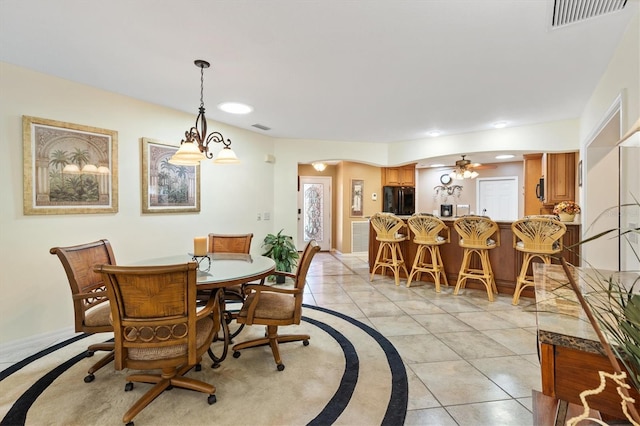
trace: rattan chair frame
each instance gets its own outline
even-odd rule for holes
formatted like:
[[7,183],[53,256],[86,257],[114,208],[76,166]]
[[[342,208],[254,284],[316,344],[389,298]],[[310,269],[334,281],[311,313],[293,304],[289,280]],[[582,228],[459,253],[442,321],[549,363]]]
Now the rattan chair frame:
[[519,220],[512,223],[511,227],[513,235],[513,247],[518,251],[523,253],[523,260],[517,280],[512,302],[513,306],[518,304],[522,293],[525,288],[534,286],[533,276],[528,273],[531,262],[536,258],[540,259],[544,264],[550,264],[553,255],[562,252],[563,248],[562,238],[566,232],[566,225],[556,218],[547,216],[531,216]]
[[[133,418],[166,390],[176,387],[207,393],[209,405],[216,402],[215,387],[209,383],[183,376],[196,366],[199,371],[201,358],[210,346],[214,333],[220,328],[219,298],[211,298],[205,307],[199,309],[196,302],[197,262],[190,262],[182,264],[151,266],[130,266],[98,265],[93,269],[103,275],[109,297],[114,327],[115,345],[115,370],[130,369],[144,371],[126,376],[125,392],[133,389],[133,382],[155,384],[130,407],[123,417],[123,423],[131,424]],[[152,374],[146,371],[160,369],[161,374]]]
[[[486,216],[465,216],[454,220],[454,228],[460,237],[459,246],[463,248],[463,258],[458,276],[457,282],[453,294],[458,295],[460,289],[465,287],[468,279],[473,279],[481,282],[485,286],[489,301],[494,302],[494,294],[498,293],[494,275],[489,256],[489,250],[500,246],[500,234],[498,224]],[[481,269],[471,268],[472,259],[476,256],[480,259]]]
[[408,277],[406,286],[409,288],[413,279],[421,280],[423,272],[430,274],[434,281],[435,289],[437,293],[441,293],[440,282],[441,276],[446,286],[449,285],[441,255],[440,246],[450,242],[450,231],[447,225],[441,220],[433,215],[425,214],[414,214],[407,221],[408,226],[414,235],[413,241],[417,246],[416,255],[410,273]]
[[375,214],[371,217],[370,222],[376,233],[376,240],[380,242],[375,262],[370,275],[371,282],[376,272],[379,268],[384,276],[387,267],[393,272],[396,286],[399,286],[400,276],[400,272],[404,270],[405,276],[409,276],[402,251],[401,243],[407,240],[406,224],[401,219],[392,213],[380,212]]
[[[98,264],[115,264],[116,260],[110,243],[106,238],[97,241],[66,247],[54,247],[50,249],[50,254],[57,255],[65,271],[71,289],[74,311],[74,323],[75,331],[89,334],[113,332],[113,327],[108,317],[109,307],[109,301],[102,275],[93,272],[93,265]],[[87,384],[95,379],[95,372],[114,360],[114,342],[105,342],[89,345],[87,351],[86,357],[92,357],[96,351],[105,351],[109,352],[90,367],[84,380]]]

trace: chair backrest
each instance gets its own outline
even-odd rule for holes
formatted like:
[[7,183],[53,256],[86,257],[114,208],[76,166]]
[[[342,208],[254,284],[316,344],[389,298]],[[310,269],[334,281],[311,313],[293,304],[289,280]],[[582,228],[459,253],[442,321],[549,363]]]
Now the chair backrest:
[[414,242],[421,244],[440,244],[450,241],[450,234],[448,226],[440,219],[430,214],[426,214],[416,213],[410,217],[407,221],[408,226],[414,234]]
[[465,248],[481,248],[500,246],[500,237],[499,228],[497,224],[487,216],[465,216],[454,220],[454,227],[461,239],[459,245]]
[[371,224],[376,232],[376,238],[380,240],[394,240],[396,233],[405,226],[404,222],[397,216],[392,213],[382,212],[377,212],[370,219]]
[[294,288],[302,290],[297,294],[295,296],[295,309],[294,320],[297,324],[300,322],[301,316],[303,296],[303,290],[306,283],[306,279],[312,260],[316,253],[320,251],[320,247],[316,241],[312,239],[306,245],[299,260],[295,274],[295,279]]
[[[115,367],[118,371],[123,368],[148,369],[160,368],[168,362],[172,365],[188,362],[190,366],[196,364],[197,352],[196,313],[196,296],[197,262],[191,262],[183,264],[151,266],[129,266],[99,265],[94,269],[103,275],[110,299],[115,341]],[[145,353],[140,353],[140,349],[145,349]],[[212,339],[213,331],[208,341]]]
[[550,254],[562,251],[562,238],[566,231],[566,225],[560,221],[551,217],[537,216],[532,217],[527,217],[513,222],[511,226],[513,234],[513,247],[519,250],[535,253]]
[[75,324],[75,332],[107,332],[113,330],[111,326],[93,326],[85,324],[85,316],[87,311],[103,303],[108,303],[108,298],[102,275],[93,271],[94,265],[103,264],[115,265],[116,261],[109,240],[103,239],[98,241],[72,246],[51,248],[49,253],[57,255],[64,268],[69,282],[73,300]]
[[253,233],[243,234],[222,234],[210,233],[208,236],[208,253],[240,253],[249,254]]

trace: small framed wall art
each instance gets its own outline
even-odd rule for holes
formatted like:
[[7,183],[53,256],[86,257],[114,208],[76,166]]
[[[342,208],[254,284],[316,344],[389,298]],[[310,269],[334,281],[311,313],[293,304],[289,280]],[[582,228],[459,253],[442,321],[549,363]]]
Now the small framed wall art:
[[142,213],[177,213],[200,212],[200,166],[192,166],[176,165],[169,163],[169,159],[176,153],[179,147],[162,143],[148,138],[142,138],[141,142],[142,156]]
[[117,145],[118,140],[116,131],[23,115],[23,161],[24,185],[23,210],[25,215],[32,215],[114,213],[118,212]]
[[363,193],[364,181],[361,179],[351,179],[351,210],[350,217],[363,217]]

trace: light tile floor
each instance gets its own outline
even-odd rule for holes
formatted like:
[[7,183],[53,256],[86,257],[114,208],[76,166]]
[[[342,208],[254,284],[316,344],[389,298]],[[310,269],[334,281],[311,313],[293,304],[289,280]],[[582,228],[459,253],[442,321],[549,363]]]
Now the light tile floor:
[[428,282],[415,282],[407,289],[406,280],[397,287],[392,279],[378,275],[370,282],[367,256],[333,254],[322,252],[314,258],[307,279],[305,302],[341,312],[373,327],[389,339],[397,349],[405,363],[409,380],[409,402],[405,425],[533,425],[531,390],[542,390],[536,342],[536,317],[531,308],[532,299],[522,299],[519,306],[512,306],[510,296],[500,294],[494,302],[488,302],[485,291],[464,289],[456,296],[452,295],[453,287],[442,286],[442,293],[436,293],[433,284]]
[[[392,342],[405,362],[409,385],[409,402],[405,425],[532,425],[532,390],[541,390],[540,370],[536,346],[536,318],[530,306],[532,300],[522,299],[519,306],[512,306],[510,297],[500,294],[494,302],[489,302],[484,291],[463,289],[458,296],[452,296],[453,287],[442,286],[442,293],[436,293],[433,284],[428,282],[413,282],[410,288],[406,288],[406,279],[397,287],[393,279],[378,275],[370,282],[367,256],[332,254],[323,251],[314,258],[307,279],[304,303],[325,307],[348,315],[375,328]],[[27,347],[22,351],[0,355],[0,369],[4,369],[13,363],[44,348]]]

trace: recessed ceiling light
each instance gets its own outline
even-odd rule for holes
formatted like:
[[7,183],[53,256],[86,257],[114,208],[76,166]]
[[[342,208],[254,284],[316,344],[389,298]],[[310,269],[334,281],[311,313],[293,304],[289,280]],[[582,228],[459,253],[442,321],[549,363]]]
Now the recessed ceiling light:
[[498,128],[497,129],[506,127],[507,126],[507,122],[505,121],[500,121],[493,124],[494,128]]
[[433,168],[440,167],[444,167],[445,165],[446,164],[441,164],[437,163],[439,164],[432,164],[429,166]]
[[501,155],[498,155],[494,158],[499,159],[507,159],[514,158],[514,155],[510,154],[505,154]]
[[226,102],[218,105],[218,108],[223,111],[234,114],[247,114],[253,111],[253,107],[248,105],[236,102]]
[[428,132],[428,135],[432,137],[436,137],[441,135],[441,132],[437,130],[433,130],[433,131]]

